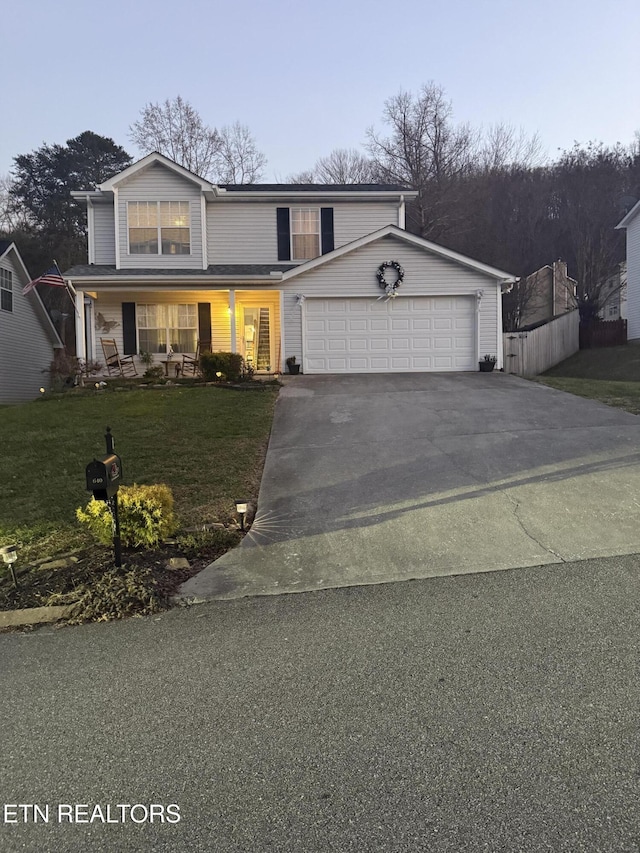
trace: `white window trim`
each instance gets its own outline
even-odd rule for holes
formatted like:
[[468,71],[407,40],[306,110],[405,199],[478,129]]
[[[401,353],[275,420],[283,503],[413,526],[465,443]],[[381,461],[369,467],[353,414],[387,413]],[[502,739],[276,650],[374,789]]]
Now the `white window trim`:
[[[141,305],[158,307],[176,307],[180,308],[182,306],[195,307],[195,326],[183,327],[178,327],[178,329],[183,328],[195,331],[196,347],[199,333],[198,322],[198,313],[197,304],[192,302],[184,302],[180,303],[168,302],[141,302],[136,304],[136,349],[139,354],[140,350],[140,330],[158,330],[163,328],[166,333],[167,341],[165,352],[154,352],[152,355],[161,357],[169,354],[171,344],[170,335],[170,328],[168,325],[151,327],[147,326],[141,327],[139,320],[140,315],[139,308]],[[176,359],[180,358],[182,352],[175,352]],[[195,352],[195,347],[194,350],[185,352]]]
[[[304,262],[321,256],[322,252],[322,223],[321,208],[318,206],[300,206],[290,207],[289,211],[290,253],[291,261],[298,262]],[[318,232],[296,232],[296,236],[308,236],[313,233],[317,233],[318,239],[318,254],[311,258],[295,258],[294,251],[293,211],[306,211],[317,211],[318,223]]]
[[[11,294],[11,308],[1,308],[1,298],[0,300],[0,309],[9,313],[14,313],[14,297],[13,280],[14,278],[12,270],[2,267],[0,270],[0,292],[6,292]],[[8,275],[8,287],[4,287],[4,277]]]
[[[181,256],[182,257],[191,257],[193,245],[192,240],[191,205],[188,199],[160,200],[134,199],[129,199],[126,203],[127,225],[127,254],[132,257],[180,257],[176,255],[166,254],[162,252],[162,229],[160,209],[160,204],[176,202],[187,205],[189,221],[188,227],[189,233],[189,253]],[[129,222],[129,205],[134,203],[142,203],[151,204],[155,203],[157,206],[157,227],[158,253],[132,253],[130,246],[130,232],[132,227]]]

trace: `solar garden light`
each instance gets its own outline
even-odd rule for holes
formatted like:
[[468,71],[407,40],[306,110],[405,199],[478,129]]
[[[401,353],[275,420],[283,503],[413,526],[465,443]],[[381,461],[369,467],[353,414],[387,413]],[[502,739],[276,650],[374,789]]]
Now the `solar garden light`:
[[242,499],[235,500],[236,511],[240,517],[240,521],[241,531],[245,531],[244,521],[245,515],[247,511],[248,507],[247,500]]
[[0,553],[2,556],[4,563],[8,565],[12,578],[15,587],[18,587],[18,584],[13,565],[17,559],[17,545],[10,545],[8,546],[4,546],[0,548]]

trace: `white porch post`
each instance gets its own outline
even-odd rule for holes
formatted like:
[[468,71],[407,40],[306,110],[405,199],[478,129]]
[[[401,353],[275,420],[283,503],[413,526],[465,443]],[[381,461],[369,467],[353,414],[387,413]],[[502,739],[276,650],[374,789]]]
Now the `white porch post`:
[[230,289],[229,292],[230,327],[230,346],[231,352],[237,352],[236,310],[236,293],[234,289]]
[[87,358],[86,343],[85,321],[84,292],[78,289],[75,294],[75,305],[76,347],[76,357],[86,362]]

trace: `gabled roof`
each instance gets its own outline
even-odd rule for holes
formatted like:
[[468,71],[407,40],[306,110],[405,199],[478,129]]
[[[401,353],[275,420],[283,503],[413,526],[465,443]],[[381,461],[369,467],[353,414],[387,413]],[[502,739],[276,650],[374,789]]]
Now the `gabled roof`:
[[342,256],[365,246],[384,237],[391,236],[446,260],[456,263],[497,280],[504,285],[512,285],[518,277],[506,272],[502,271],[414,235],[394,225],[388,225],[378,230],[338,248],[333,251],[302,264],[283,274],[282,279],[287,280],[303,274],[317,267],[330,262]]
[[98,186],[98,190],[106,192],[111,191],[124,181],[156,164],[160,164],[197,185],[203,190],[211,190],[212,186],[210,182],[206,181],[184,167],[158,152],[152,152],[109,179]]
[[[45,332],[49,335],[54,348],[63,348],[64,345],[35,287],[25,297],[30,303],[44,328]],[[23,261],[15,243],[5,240],[0,240],[0,260],[5,257],[12,255],[20,277],[22,281],[23,286],[31,281],[31,277]]]
[[621,229],[626,228],[637,215],[640,214],[640,201],[638,201],[631,209],[615,227],[617,229]]

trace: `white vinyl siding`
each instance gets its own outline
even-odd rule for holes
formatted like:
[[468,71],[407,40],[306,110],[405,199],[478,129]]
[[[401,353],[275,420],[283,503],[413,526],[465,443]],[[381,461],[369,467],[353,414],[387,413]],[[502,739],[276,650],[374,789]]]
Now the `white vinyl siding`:
[[628,340],[635,340],[640,339],[640,211],[627,227],[626,235],[627,245],[627,292],[626,307],[628,326]]
[[348,298],[367,297],[372,303],[384,295],[376,279],[376,270],[384,261],[397,260],[405,270],[404,282],[399,286],[396,301],[420,296],[473,297],[474,311],[477,290],[483,290],[474,345],[481,358],[485,353],[496,354],[501,367],[501,332],[498,328],[498,298],[499,286],[494,279],[391,237],[385,237],[281,284],[284,295],[284,321],[287,355],[294,355],[301,360],[303,354],[302,337],[302,311],[298,294],[311,298]]
[[[208,257],[209,264],[278,263],[277,242],[276,208],[286,206],[295,209],[303,205],[269,202],[238,202],[226,201],[209,203],[207,207]],[[334,212],[334,247],[338,248],[354,240],[390,224],[397,224],[397,202],[375,201],[324,201],[305,207],[332,207]]]
[[[200,198],[201,192],[199,186],[160,165],[154,165],[138,174],[120,186],[118,193],[118,227],[121,268],[201,269],[203,264],[202,247],[202,227]],[[129,201],[136,202],[187,202],[189,206],[190,254],[129,254],[128,211]]]
[[115,264],[115,244],[114,211],[113,204],[101,204],[93,204],[93,235],[89,236],[93,238],[94,252],[94,263],[100,265]]
[[48,370],[53,358],[53,348],[51,339],[37,315],[35,307],[36,294],[23,296],[22,289],[28,281],[18,270],[10,253],[0,260],[0,268],[11,273],[13,285],[12,304],[12,311],[0,311],[0,403],[12,403],[31,400],[38,396],[40,387],[50,388]]

